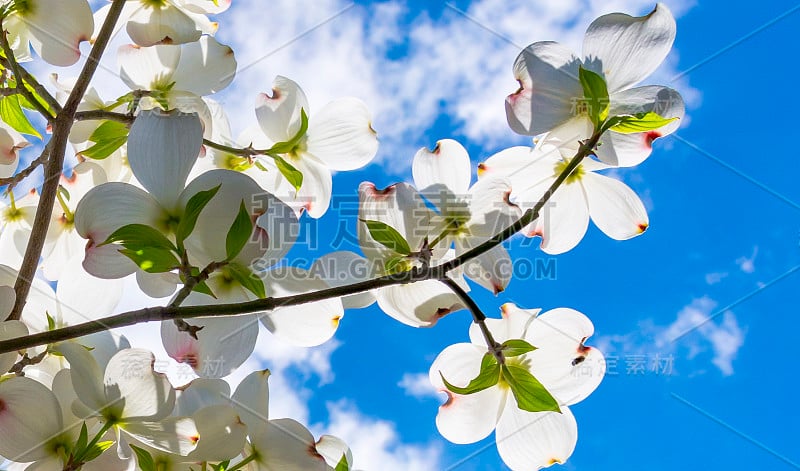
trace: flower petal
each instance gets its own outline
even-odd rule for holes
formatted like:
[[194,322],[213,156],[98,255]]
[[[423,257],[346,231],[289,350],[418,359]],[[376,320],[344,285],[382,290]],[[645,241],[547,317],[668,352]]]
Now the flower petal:
[[[294,345],[308,347],[319,345],[329,340],[334,334],[345,311],[341,302],[337,297],[325,300],[293,306],[278,308],[260,315],[261,320],[270,332]],[[329,288],[325,282],[303,269],[291,267],[282,267],[264,273],[265,288],[268,296],[289,296]]]
[[549,131],[572,117],[577,100],[583,97],[583,90],[578,80],[580,60],[566,47],[554,42],[537,42],[529,46],[520,53],[514,64],[514,74],[520,85],[519,90],[506,98],[506,113],[509,125],[514,132],[525,135],[536,135]]
[[649,219],[644,205],[634,191],[622,182],[606,176],[589,172],[585,175],[583,184],[592,221],[608,236],[617,240],[626,240],[641,234],[649,227]]
[[561,404],[571,405],[581,401],[590,395],[601,382],[605,371],[605,361],[601,352],[595,348],[584,346],[584,341],[594,333],[592,322],[580,312],[567,308],[556,308],[540,315],[534,320],[527,332],[525,339],[538,349],[525,355],[531,362],[531,372]]
[[191,115],[178,112],[164,112],[160,110],[141,111],[131,127],[128,142],[128,158],[130,166],[137,179],[165,209],[172,210],[197,158],[203,142],[203,132],[201,123],[197,115]]
[[329,435],[322,435],[316,443],[316,451],[324,457],[326,462],[330,467],[335,468],[341,461],[343,457],[348,465],[348,469],[353,469],[353,458],[352,453],[348,445],[341,439],[335,436]]
[[111,358],[105,370],[104,379],[105,394],[109,407],[118,418],[127,422],[147,420],[161,420],[173,411],[175,400],[175,392],[164,374],[153,372],[154,355],[149,351],[142,349],[133,348],[120,351]]
[[340,171],[353,170],[360,168],[368,164],[376,155],[378,148],[378,141],[376,133],[371,125],[372,117],[370,112],[362,101],[354,98],[341,98],[331,102],[310,118],[307,133],[307,152],[313,155],[331,169]]
[[[510,339],[524,339],[528,329],[541,310],[539,309],[521,309],[512,303],[506,303],[501,306],[501,319],[491,318],[487,318],[485,322],[490,331],[497,342],[502,343]],[[469,338],[472,343],[483,347],[486,343],[480,328],[477,324],[472,323],[469,328]]]
[[33,379],[22,377],[13,377],[0,383],[0,435],[4,436],[0,443],[0,454],[11,461],[28,462],[44,458],[49,454],[48,445],[50,440],[63,431],[61,410],[55,395],[46,387]]
[[[420,196],[412,186],[404,183],[399,183],[380,190],[376,189],[375,185],[369,182],[362,182],[359,187],[359,219],[380,221],[390,226],[399,232],[407,241],[412,251],[417,250],[421,247],[423,240],[434,232],[434,225],[431,220],[434,213],[425,204]],[[365,223],[358,223],[358,230],[359,245],[369,260],[377,260],[393,257],[395,253],[373,239],[367,230]]]
[[64,325],[72,325],[101,318],[110,315],[118,304],[122,296],[124,281],[120,279],[116,280],[107,280],[99,279],[87,273],[79,262],[80,259],[76,259],[67,264],[57,285],[56,294],[60,307],[61,321]]
[[210,406],[228,404],[231,392],[229,383],[224,380],[216,378],[196,378],[189,383],[177,389],[178,393],[175,406],[174,415],[179,416],[190,416],[201,409]]
[[301,424],[291,419],[278,419],[269,421],[268,426],[251,436],[252,444],[258,455],[257,461],[260,469],[294,471],[304,471],[325,470],[327,466],[324,458],[316,451],[314,436]]
[[[220,378],[228,375],[248,359],[254,350],[258,334],[258,319],[255,315],[195,318],[187,321],[191,325],[202,328],[197,334],[197,340],[187,332],[179,332],[173,321],[162,321],[161,326],[161,334],[163,345],[169,356],[180,362],[189,364],[199,376],[209,378]],[[183,305],[211,305],[229,302],[241,302],[249,300],[243,293],[234,296],[235,290],[224,294],[215,291],[216,299],[201,293],[193,293],[184,301]],[[213,292],[215,287],[211,286]]]
[[194,450],[199,439],[199,433],[193,419],[182,417],[167,417],[155,422],[126,422],[120,425],[121,430],[148,445],[164,452],[186,456]]
[[[227,260],[226,240],[229,229],[235,220],[243,202],[252,222],[274,205],[281,205],[275,198],[262,190],[255,181],[245,174],[229,170],[216,169],[202,174],[193,180],[180,195],[179,206],[183,209],[193,195],[219,186],[215,195],[208,203],[198,217],[194,230],[185,242],[190,259],[195,266],[205,266],[209,263]],[[268,236],[263,229],[254,225],[251,237],[234,260],[244,266],[249,266],[264,255],[268,247]]]
[[462,343],[449,346],[438,355],[431,367],[429,374],[430,380],[437,391],[447,393],[448,401],[440,407],[436,419],[436,424],[439,431],[447,440],[459,444],[473,443],[486,437],[494,430],[506,400],[506,392],[497,386],[469,395],[460,395],[449,391],[442,380],[442,375],[450,383],[457,386],[465,386],[479,374],[482,357],[488,351],[473,344]]
[[165,215],[164,209],[145,191],[126,183],[110,182],[93,188],[81,200],[75,212],[75,228],[82,238],[88,239],[83,267],[92,275],[103,278],[121,278],[134,272],[137,268],[136,264],[118,252],[118,248],[111,245],[99,246],[116,230],[126,225],[137,223],[157,227]]
[[425,280],[414,283],[390,286],[379,289],[377,293],[378,306],[389,316],[407,325],[414,327],[432,327],[442,316],[464,308],[462,301],[448,287],[436,280]]
[[229,405],[214,405],[202,409],[193,414],[192,418],[195,422],[199,437],[196,448],[186,457],[193,462],[218,461],[233,459],[243,451],[247,434],[247,427],[240,420],[235,409]]
[[80,57],[79,43],[90,39],[94,28],[94,23],[90,6],[86,0],[35,0],[30,3],[30,12],[23,15],[23,21],[27,23],[30,33],[31,46],[44,60],[50,64],[58,66],[68,66],[76,63]]
[[[464,273],[468,278],[482,286],[496,295],[505,290],[512,276],[513,268],[513,263],[507,251],[502,245],[498,245],[470,260],[464,264]],[[485,240],[484,238],[460,238],[455,241],[458,256],[477,246]]]
[[263,370],[253,372],[243,379],[237,387],[231,399],[232,403],[243,423],[248,427],[251,436],[255,435],[256,431],[264,429],[267,425],[269,421],[269,386],[268,381],[270,374],[270,370]]
[[59,343],[58,349],[69,362],[73,388],[80,402],[90,409],[89,414],[94,415],[99,414],[108,404],[102,385],[103,373],[98,363],[88,350],[78,343],[72,342]]
[[432,152],[424,147],[418,151],[413,159],[412,170],[415,185],[423,192],[429,187],[442,184],[451,192],[457,196],[464,197],[469,189],[471,178],[471,169],[469,156],[467,151],[460,143],[451,139],[445,139],[438,142]]
[[277,76],[273,82],[272,96],[263,93],[258,95],[256,101],[256,114],[259,125],[264,134],[274,143],[288,141],[299,131],[301,119],[301,107],[309,115],[310,111],[305,93],[295,82],[285,77]]
[[[4,341],[25,336],[29,333],[27,326],[23,322],[16,320],[0,322],[0,340]],[[15,351],[0,354],[0,376],[9,371],[17,361],[19,354]],[[4,297],[3,302],[10,298],[4,298],[10,293],[11,305],[7,313],[3,314],[0,318],[5,319],[13,304],[15,298],[13,288],[4,286],[0,287],[0,296]]]
[[4,122],[0,122],[0,178],[7,178],[13,175],[16,171],[18,165],[19,155],[19,150],[31,144],[18,132],[8,126]]
[[624,134],[611,131],[604,133],[599,142],[596,153],[599,159],[610,165],[624,167],[635,166],[645,160],[651,153],[653,141],[661,137],[669,135],[679,127],[685,114],[685,106],[682,98],[678,92],[670,88],[658,86],[643,86],[612,94],[610,114],[615,115],[655,112],[664,118],[679,118],[660,128],[645,132],[628,134]]
[[[315,260],[310,269],[311,272],[317,275],[331,287],[342,286],[365,280],[371,277],[373,270],[368,260],[350,251],[337,251],[325,255]],[[357,309],[366,307],[374,303],[376,299],[373,291],[366,291],[362,293],[342,297],[342,303],[345,309]]]
[[201,31],[194,20],[185,12],[169,3],[163,5],[143,6],[136,10],[130,18],[126,28],[128,34],[135,43],[143,47],[161,44],[182,44],[198,41],[201,36]]
[[232,48],[217,42],[213,37],[203,36],[196,42],[192,42],[182,46],[178,65],[172,76],[176,89],[187,91],[203,96],[215,93],[227,87],[235,76],[237,65]]
[[515,204],[510,202],[510,195],[512,191],[511,180],[504,178],[483,178],[469,189],[469,204],[470,218],[467,224],[469,233],[479,239],[489,239],[515,222],[522,216],[522,210]]
[[615,13],[604,15],[594,20],[587,30],[583,45],[584,60],[586,67],[605,76],[609,93],[629,88],[647,77],[660,65],[671,49],[676,33],[676,22],[669,9],[660,2],[651,13],[642,17],[634,17],[621,13]]
[[135,275],[138,286],[144,294],[153,298],[162,298],[170,296],[175,292],[178,284],[181,284],[180,279],[178,274],[173,272],[155,273],[149,273],[137,268]]
[[181,57],[181,46],[165,45],[150,47],[141,47],[130,44],[121,46],[118,50],[117,56],[120,72],[120,77],[125,84],[133,90],[150,90],[166,88],[172,81],[172,76],[177,68]]
[[521,470],[538,469],[558,463],[564,463],[571,455],[577,443],[577,424],[570,410],[565,406],[561,406],[561,413],[553,412],[530,412],[519,409],[511,396],[497,425],[496,438],[498,451],[504,463],[512,470]]
[[528,226],[528,236],[538,236],[542,237],[541,249],[546,253],[553,255],[567,252],[573,248],[581,241],[587,230],[589,221],[589,212],[588,205],[580,184],[568,183],[561,186],[553,195],[543,209],[540,217]]

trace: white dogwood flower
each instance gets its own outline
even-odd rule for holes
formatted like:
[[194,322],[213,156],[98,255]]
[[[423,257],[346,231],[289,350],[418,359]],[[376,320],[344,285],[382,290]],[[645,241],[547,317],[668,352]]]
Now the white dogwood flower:
[[[571,250],[581,241],[586,232],[590,218],[608,236],[617,240],[626,240],[641,234],[649,227],[649,219],[644,205],[634,191],[620,181],[596,172],[613,168],[605,163],[585,157],[582,162],[552,195],[540,213],[539,217],[523,230],[528,237],[540,236],[542,240],[541,248],[545,253],[558,254]],[[578,142],[572,137],[591,127],[591,123],[587,120],[574,120],[546,135],[534,148],[524,147],[512,147],[492,156],[479,166],[480,178],[498,176],[510,179],[513,187],[512,200],[525,209],[533,207],[542,197],[578,150]]]
[[[128,34],[137,45],[145,47],[161,44],[182,44],[194,42],[201,38],[201,34],[215,34],[218,25],[208,19],[207,15],[222,13],[230,7],[232,0],[127,0],[115,28],[115,33],[124,26]],[[99,9],[94,15],[96,36],[108,13],[110,4]]]
[[89,41],[94,27],[94,23],[90,6],[86,0],[4,0],[4,6],[14,3],[13,12],[4,20],[3,28],[9,32],[9,41],[15,56],[19,62],[32,60],[30,46],[47,63],[57,66],[68,66],[76,63],[81,57],[79,46],[82,41]]
[[[586,116],[582,104],[585,98],[579,75],[580,66],[605,78],[609,95],[609,116],[654,112],[665,118],[683,118],[685,106],[679,93],[667,87],[657,86],[633,87],[657,68],[670,51],[676,32],[675,20],[667,7],[659,3],[653,11],[644,17],[633,17],[618,12],[599,17],[588,27],[583,44],[583,58],[576,56],[567,48],[553,41],[538,42],[530,45],[520,53],[514,65],[515,78],[519,81],[520,89],[506,98],[506,111],[509,124],[515,132],[527,135],[537,135],[553,130],[571,120]],[[597,156],[606,164],[618,166],[632,166],[640,163],[649,156],[653,140],[671,133],[680,125],[678,119],[657,129],[625,135],[612,130],[605,132],[597,149]],[[591,132],[580,139],[591,137]]]
[[[418,151],[413,160],[412,169],[415,184],[423,196],[437,208],[438,212],[434,220],[438,227],[431,236],[431,241],[438,237],[449,245],[454,243],[456,257],[484,242],[516,221],[522,214],[519,207],[508,200],[511,190],[510,181],[504,178],[482,179],[471,186],[471,166],[467,150],[455,140],[445,139],[438,142],[433,151],[423,148]],[[504,290],[511,278],[511,259],[503,245],[498,245],[467,262],[464,268],[466,276],[496,294]]]
[[593,325],[585,315],[569,308],[557,308],[540,315],[538,309],[525,310],[509,303],[502,306],[502,319],[487,319],[486,324],[497,342],[502,343],[511,339],[523,339],[536,349],[525,354],[506,358],[506,365],[524,368],[538,380],[556,401],[561,412],[529,412],[520,408],[507,383],[502,379],[495,385],[469,395],[462,395],[450,391],[443,382],[442,377],[452,384],[465,385],[478,376],[483,357],[487,352],[485,340],[477,324],[472,324],[469,333],[471,343],[460,343],[449,346],[438,355],[430,368],[430,381],[437,390],[448,394],[448,401],[439,408],[436,423],[441,434],[451,442],[463,444],[479,441],[496,429],[496,440],[499,453],[504,462],[513,470],[537,469],[566,461],[573,452],[577,439],[577,424],[568,407],[588,397],[600,383],[605,371],[605,362],[601,352],[583,343],[593,334]]

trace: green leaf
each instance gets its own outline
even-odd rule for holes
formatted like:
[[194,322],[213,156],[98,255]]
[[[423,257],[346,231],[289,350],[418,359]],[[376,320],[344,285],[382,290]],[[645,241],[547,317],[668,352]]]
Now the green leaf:
[[114,441],[103,441],[97,443],[89,449],[87,451],[85,455],[83,456],[82,461],[89,462],[97,458],[115,443]]
[[45,315],[46,313],[47,323],[48,325],[47,330],[50,331],[55,330],[56,326],[55,320],[46,310]]
[[521,339],[511,339],[504,342],[501,346],[503,355],[506,357],[513,357],[522,355],[532,351],[536,349],[536,348],[526,341]]
[[149,226],[142,224],[131,224],[122,227],[113,232],[100,246],[118,242],[127,248],[136,250],[148,247],[170,250],[177,250],[177,247],[159,231]]
[[385,272],[388,274],[393,274],[402,272],[406,271],[406,266],[409,264],[403,263],[406,261],[406,257],[402,255],[397,255],[387,259],[384,265]]
[[558,403],[539,381],[525,368],[520,366],[506,364],[502,366],[502,373],[503,379],[508,385],[512,392],[520,409],[531,412],[549,411],[560,412]]
[[275,154],[283,154],[292,153],[305,135],[308,128],[308,117],[304,109],[301,107],[301,123],[297,133],[288,141],[275,143],[266,153],[272,155]]
[[227,470],[229,465],[230,465],[230,460],[226,460],[226,461],[221,462],[218,464],[211,464],[212,470],[215,471],[225,471]]
[[73,450],[73,454],[76,456],[84,454],[84,449],[88,443],[88,432],[87,427],[85,422],[82,424],[78,439]]
[[80,152],[80,154],[93,159],[100,160],[105,159],[127,142],[129,130],[125,124],[111,120],[101,123],[90,136],[88,139],[96,144]]
[[278,169],[284,177],[295,189],[297,192],[301,188],[304,178],[302,173],[280,156],[277,155],[273,158]]
[[242,286],[260,299],[262,299],[266,297],[265,287],[263,281],[259,278],[248,268],[236,263],[232,263],[226,266],[227,273],[237,281]]
[[0,118],[12,128],[21,133],[35,136],[41,138],[41,134],[33,127],[22,109],[18,95],[11,95],[0,99]]
[[233,260],[241,251],[250,239],[253,231],[253,224],[244,202],[244,200],[241,200],[239,211],[233,223],[229,229],[226,238],[226,251],[227,261]]
[[377,242],[393,251],[402,255],[409,255],[411,252],[410,246],[403,236],[394,228],[380,221],[373,220],[360,219],[366,226],[372,238]]
[[453,385],[446,380],[440,370],[440,375],[447,389],[452,392],[459,394],[466,395],[472,394],[481,391],[498,384],[501,372],[501,368],[494,357],[491,353],[488,353],[482,358],[481,369],[477,377],[470,381],[468,385],[464,387],[460,387]]
[[635,115],[621,116],[612,118],[609,129],[613,131],[625,134],[643,132],[654,130],[662,127],[678,119],[677,117],[669,118],[665,118],[654,112],[649,112],[645,113],[639,113]]
[[180,267],[180,262],[174,253],[170,250],[153,247],[145,247],[138,249],[120,249],[119,253],[123,254],[133,261],[141,269],[149,273],[164,273]]
[[142,471],[155,471],[155,463],[152,457],[149,452],[145,450],[134,445],[131,444],[129,445],[136,455],[139,468]]
[[217,297],[210,288],[205,281],[203,281],[198,283],[194,285],[193,291],[208,295],[209,296],[214,297],[212,298],[217,299]]
[[198,217],[204,208],[217,193],[221,185],[219,185],[211,189],[205,191],[201,191],[193,195],[189,200],[186,205],[184,212],[176,229],[176,239],[179,245],[192,233],[196,224]]
[[608,115],[609,105],[610,107],[609,96],[606,83],[602,76],[590,70],[579,67],[579,79],[582,86],[590,119],[596,125],[605,120]]
[[346,454],[343,454],[342,457],[337,464],[334,470],[335,471],[349,471],[349,464],[347,460]]

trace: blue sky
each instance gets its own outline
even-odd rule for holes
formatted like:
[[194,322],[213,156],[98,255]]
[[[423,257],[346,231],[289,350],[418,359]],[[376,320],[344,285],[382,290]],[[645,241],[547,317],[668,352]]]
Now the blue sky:
[[[555,266],[555,279],[517,279],[497,298],[475,285],[473,292],[486,313],[497,316],[500,304],[510,301],[527,308],[573,307],[587,314],[595,322],[596,336],[587,343],[599,346],[611,362],[608,374],[594,395],[572,408],[579,423],[579,442],[566,470],[719,469],[800,469],[800,458],[790,426],[798,412],[795,403],[798,381],[791,367],[795,333],[800,327],[796,298],[800,261],[800,194],[791,144],[797,136],[794,115],[797,66],[793,54],[800,7],[788,1],[692,3],[681,0],[667,3],[678,18],[678,35],[673,53],[650,81],[677,87],[688,101],[688,118],[674,136],[657,141],[652,157],[638,167],[616,173],[642,196],[649,210],[651,227],[643,236],[627,242],[612,241],[593,226],[577,249],[553,259],[521,239],[511,241],[512,256]],[[232,86],[218,97],[230,109],[235,130],[254,124],[254,94],[268,90],[275,74],[286,75],[301,84],[310,96],[312,111],[336,96],[353,95],[364,99],[372,109],[382,145],[376,162],[363,170],[335,175],[333,192],[351,202],[360,181],[369,180],[381,187],[409,178],[413,151],[443,138],[456,138],[469,148],[474,164],[503,148],[528,142],[506,128],[502,98],[516,87],[510,69],[519,48],[537,40],[557,40],[578,48],[585,28],[594,17],[613,10],[642,15],[654,6],[642,0],[594,1],[458,1],[451,4],[424,2],[275,1],[267,8],[259,0],[240,1],[220,18],[219,40],[234,47],[241,69]],[[470,317],[465,311],[446,317],[434,329],[414,329],[398,324],[375,307],[347,313],[333,342],[312,350],[291,349],[264,333],[250,366],[273,369],[272,416],[294,415],[320,431],[339,433],[353,445],[358,469],[503,469],[492,437],[468,447],[449,444],[437,434],[434,420],[441,398],[429,393],[416,381],[445,346],[465,340]],[[307,233],[316,236],[320,251],[327,251],[341,217],[354,218],[331,211],[320,221],[305,220]],[[131,339],[146,338],[152,326],[128,330]],[[671,338],[712,316],[711,320],[674,342]],[[113,90],[109,72],[101,71],[97,78]],[[308,250],[299,246],[290,255],[305,258]]]

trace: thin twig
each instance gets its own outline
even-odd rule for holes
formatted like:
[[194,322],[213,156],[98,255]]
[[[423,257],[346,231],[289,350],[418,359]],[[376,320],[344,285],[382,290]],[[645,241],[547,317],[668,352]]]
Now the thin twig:
[[471,313],[473,317],[473,321],[478,325],[484,337],[489,351],[497,360],[500,365],[505,364],[505,358],[502,352],[502,346],[496,341],[486,325],[486,316],[477,304],[461,286],[449,277],[438,280],[449,287],[465,304],[467,308]]
[[85,64],[62,110],[54,120],[50,157],[46,165],[40,200],[32,227],[33,227],[15,285],[16,302],[7,320],[18,320],[22,313],[41,254],[58,190],[69,134],[74,123],[74,115],[97,69],[99,62],[112,34],[114,26],[118,19],[127,0],[114,0]]
[[129,125],[133,123],[135,116],[125,113],[112,112],[100,109],[101,110],[89,110],[77,112],[74,117],[75,121],[96,120],[110,120],[115,121]]
[[8,190],[13,189],[16,185],[27,177],[40,166],[46,163],[50,155],[51,139],[45,146],[39,156],[29,164],[26,168],[7,178],[0,179],[0,186],[8,185]]

